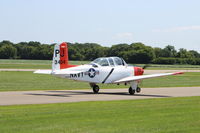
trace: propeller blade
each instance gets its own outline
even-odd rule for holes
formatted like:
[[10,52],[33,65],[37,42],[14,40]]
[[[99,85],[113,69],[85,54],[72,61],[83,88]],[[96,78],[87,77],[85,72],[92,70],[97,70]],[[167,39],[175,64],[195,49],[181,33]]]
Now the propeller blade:
[[143,67],[143,69],[145,69],[151,66],[149,64],[145,64]]

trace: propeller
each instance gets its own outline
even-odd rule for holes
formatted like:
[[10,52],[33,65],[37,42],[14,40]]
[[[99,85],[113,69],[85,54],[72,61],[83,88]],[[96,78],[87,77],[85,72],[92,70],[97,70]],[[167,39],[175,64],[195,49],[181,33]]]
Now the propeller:
[[[145,70],[147,68],[151,66],[150,64],[146,64],[141,68]],[[142,87],[143,85],[143,80],[139,81],[139,83]]]
[[141,68],[145,69],[151,66],[150,64],[146,64]]

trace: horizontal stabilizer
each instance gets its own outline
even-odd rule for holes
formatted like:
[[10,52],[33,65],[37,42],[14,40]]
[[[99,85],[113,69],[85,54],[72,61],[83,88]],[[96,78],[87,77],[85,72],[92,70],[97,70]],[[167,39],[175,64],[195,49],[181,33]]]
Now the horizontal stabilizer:
[[39,74],[52,74],[52,70],[38,70],[34,71],[34,73]]

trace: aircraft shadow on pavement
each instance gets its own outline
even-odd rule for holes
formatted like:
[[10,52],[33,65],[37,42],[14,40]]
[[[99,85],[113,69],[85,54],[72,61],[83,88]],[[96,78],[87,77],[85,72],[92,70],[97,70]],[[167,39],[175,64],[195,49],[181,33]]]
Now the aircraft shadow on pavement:
[[45,91],[48,93],[26,93],[26,95],[30,95],[43,96],[49,96],[64,97],[70,97],[76,95],[98,95],[96,96],[103,95],[114,95],[129,96],[133,96],[131,97],[137,96],[152,97],[170,97],[172,96],[160,95],[144,94],[140,93],[133,95],[128,94],[130,93],[122,92],[100,92],[97,94],[92,93],[94,92],[78,91]]
[[71,97],[67,94],[51,94],[45,93],[47,94],[43,93],[25,93],[25,95],[29,95],[42,96],[49,96],[62,97]]

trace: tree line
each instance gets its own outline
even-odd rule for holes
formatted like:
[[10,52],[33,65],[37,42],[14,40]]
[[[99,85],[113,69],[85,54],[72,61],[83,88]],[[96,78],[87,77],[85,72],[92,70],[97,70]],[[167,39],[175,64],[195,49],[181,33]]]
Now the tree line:
[[[147,46],[143,43],[121,44],[112,45],[111,47],[105,47],[95,43],[72,43],[68,42],[68,46],[69,58],[71,60],[93,60],[99,57],[118,56],[124,58],[124,60],[128,62],[129,63],[138,63],[145,64],[149,63],[158,64],[185,64],[200,65],[200,53],[194,50],[189,51],[183,48],[182,48],[177,51],[174,46],[170,45],[168,45],[164,48],[162,48]],[[22,59],[45,60],[51,60],[52,58],[54,46],[56,44],[42,44],[39,42],[34,41],[26,42],[22,42],[15,44],[9,41],[4,41],[0,42],[0,59]]]

